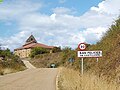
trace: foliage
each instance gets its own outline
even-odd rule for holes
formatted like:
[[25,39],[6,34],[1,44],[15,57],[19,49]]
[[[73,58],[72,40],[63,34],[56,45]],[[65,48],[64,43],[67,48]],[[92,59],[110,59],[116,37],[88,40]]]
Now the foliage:
[[10,49],[7,48],[6,50],[0,50],[0,57],[3,57],[3,60],[11,60],[9,59],[14,60],[20,59],[19,58],[19,57],[13,54],[10,50]]
[[62,61],[63,65],[66,61],[66,60],[70,58],[70,56],[72,49],[70,47],[66,47],[62,49],[63,56]]
[[53,53],[60,52],[61,52],[61,47],[54,47],[52,50]]
[[65,47],[61,50],[65,53],[70,52],[72,49],[69,47]]
[[117,71],[120,71],[117,68],[119,67],[120,57],[120,52],[119,54],[120,48],[120,18],[118,18],[111,26],[108,31],[107,31],[99,42],[96,43],[98,44],[92,45],[90,46],[88,50],[102,50],[103,52],[103,57],[101,58],[99,58],[99,62],[97,63],[96,64],[96,59],[92,58],[87,58],[89,59],[84,60],[85,62],[85,66],[86,64],[85,68],[89,68],[88,67],[90,68],[87,70],[91,70],[93,71],[98,75],[106,75],[104,76],[108,77],[109,80],[114,79],[120,78],[117,75]]
[[32,49],[30,56],[32,58],[36,56],[37,55],[47,53],[50,51],[44,48],[38,47],[36,47]]
[[[24,70],[25,68],[25,67],[23,63],[18,56],[14,55],[12,52],[11,53],[9,49],[5,49],[7,50],[0,50],[0,57],[4,58],[1,60],[0,61],[0,74],[2,75],[6,74],[4,72],[4,70],[7,71],[13,70],[10,72]],[[9,73],[9,72],[8,71],[8,73]]]

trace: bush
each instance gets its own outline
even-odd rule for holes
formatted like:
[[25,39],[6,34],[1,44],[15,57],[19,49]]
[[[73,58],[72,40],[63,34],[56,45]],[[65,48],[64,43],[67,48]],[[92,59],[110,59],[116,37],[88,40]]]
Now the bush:
[[61,47],[54,47],[52,50],[53,53],[60,52],[61,52]]
[[33,48],[31,52],[30,57],[33,58],[37,55],[47,53],[49,52],[47,49],[39,47],[34,47],[36,48]]
[[[0,60],[0,75],[5,75],[3,74],[10,73],[16,71],[20,71],[25,69],[25,66],[18,56],[14,55],[12,52],[11,53],[9,49],[5,49],[7,50],[0,50],[0,57],[1,57],[4,59]],[[9,73],[9,71],[10,71],[10,72]]]
[[10,58],[14,55],[9,51],[11,50],[7,49],[5,50],[0,50],[0,57],[4,57],[2,58],[6,59]]

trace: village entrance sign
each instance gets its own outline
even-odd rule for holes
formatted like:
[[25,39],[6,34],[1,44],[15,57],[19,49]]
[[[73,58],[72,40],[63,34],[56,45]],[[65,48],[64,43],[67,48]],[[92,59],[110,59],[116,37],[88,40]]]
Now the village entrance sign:
[[78,53],[78,57],[81,58],[81,73],[83,76],[83,65],[84,63],[83,58],[89,58],[87,57],[91,58],[89,57],[93,58],[91,57],[97,58],[97,62],[98,62],[98,58],[101,57],[102,57],[102,51],[99,50],[95,51],[86,51],[86,47],[87,47],[85,43],[80,43],[78,46],[79,50]]

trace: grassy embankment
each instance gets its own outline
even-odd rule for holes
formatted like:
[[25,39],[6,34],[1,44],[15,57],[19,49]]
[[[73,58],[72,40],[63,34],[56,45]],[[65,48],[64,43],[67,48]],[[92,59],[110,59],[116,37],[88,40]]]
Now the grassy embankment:
[[4,58],[1,60],[0,61],[0,75],[8,74],[9,73],[13,73],[19,71],[25,70],[26,68],[22,61],[21,62],[20,58],[11,53],[10,50],[6,49],[8,50],[0,50],[0,57]]
[[35,67],[40,68],[49,68],[50,66],[50,64],[54,63],[58,66],[61,62],[61,60],[59,60],[63,57],[62,56],[61,54],[63,54],[59,52],[57,53],[49,53],[35,56],[35,58],[30,59],[30,61]]
[[79,71],[74,70],[66,68],[62,68],[62,69],[59,76],[58,81],[59,79],[58,83],[58,87],[59,89],[57,90],[120,90],[120,86],[118,83],[117,85],[115,81],[113,81],[108,83],[104,77],[97,77],[95,74],[91,73],[85,72],[83,76],[80,75]]
[[108,31],[101,40],[96,45],[92,45],[88,47],[88,50],[102,50],[103,52],[103,57],[99,59],[99,62],[97,63],[95,58],[86,59],[85,57],[84,62],[84,71],[85,71],[83,76],[78,72],[80,71],[69,69],[62,69],[62,70],[59,77],[59,90],[120,90],[120,18],[117,20],[116,20],[114,24],[110,27]]
[[76,62],[72,64],[68,62],[68,60],[70,57],[75,58],[76,57],[76,53],[73,49],[72,51],[71,48],[67,47],[62,50],[62,51],[54,53],[49,53],[36,55],[35,57],[30,59],[30,62],[35,66],[38,68],[49,68],[52,63],[54,63],[56,66],[57,67],[63,66],[68,67],[70,65],[71,67],[71,65],[76,67],[76,68],[80,65],[75,64],[77,65],[72,65],[79,62]]

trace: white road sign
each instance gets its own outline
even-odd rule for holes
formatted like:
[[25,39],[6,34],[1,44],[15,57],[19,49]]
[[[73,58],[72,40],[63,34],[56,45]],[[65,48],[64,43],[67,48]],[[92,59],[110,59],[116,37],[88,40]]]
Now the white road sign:
[[82,57],[80,58],[87,57],[94,57],[99,58],[97,57],[102,57],[102,51],[78,51],[78,57]]

